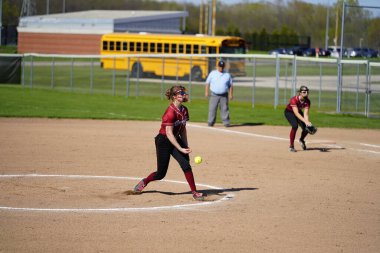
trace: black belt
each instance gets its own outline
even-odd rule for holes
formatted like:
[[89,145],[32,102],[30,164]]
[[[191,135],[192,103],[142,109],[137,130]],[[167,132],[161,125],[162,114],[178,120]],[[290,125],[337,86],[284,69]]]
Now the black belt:
[[228,94],[228,92],[221,94],[219,94],[212,92],[213,95],[220,96],[227,96]]

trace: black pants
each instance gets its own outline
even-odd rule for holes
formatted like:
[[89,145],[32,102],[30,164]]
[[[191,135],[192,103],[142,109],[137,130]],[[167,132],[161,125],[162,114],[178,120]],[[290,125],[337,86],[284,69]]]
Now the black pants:
[[[301,127],[304,132],[306,126],[307,125],[296,117],[293,111],[289,111],[285,109],[284,114],[286,118],[292,127],[292,128],[297,129],[299,124]],[[303,116],[303,112],[302,111],[298,112]]]
[[[189,155],[181,152],[176,148],[173,145],[167,137],[166,135],[158,134],[155,138],[156,151],[157,161],[157,171],[154,178],[155,180],[159,180],[163,179],[166,175],[168,168],[171,155],[176,159],[180,166],[183,172],[191,171],[191,166],[189,160]],[[181,139],[177,137],[177,140],[181,147],[185,147]]]

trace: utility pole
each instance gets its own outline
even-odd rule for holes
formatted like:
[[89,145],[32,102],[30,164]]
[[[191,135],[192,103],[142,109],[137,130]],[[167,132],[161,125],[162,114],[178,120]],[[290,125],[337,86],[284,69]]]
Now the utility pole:
[[[183,17],[182,20],[182,33],[185,33],[186,29],[186,17]],[[184,5],[184,12],[186,12],[187,8],[186,9],[186,4],[187,4],[185,0]]]
[[204,15],[203,11],[204,12],[203,8],[204,6],[204,2],[205,1],[201,0],[200,6],[200,10],[199,25],[199,34],[202,34],[203,32],[203,18],[204,20],[203,13]]
[[336,18],[335,23],[336,21],[335,28],[335,33],[334,42],[334,46],[337,47],[338,41],[338,35],[339,19],[339,7],[340,6],[336,5]]
[[215,36],[216,19],[216,0],[212,0],[212,35]]
[[210,34],[208,33],[208,29],[209,13],[209,5],[208,3],[204,5],[205,10],[204,11],[205,15],[204,20],[205,20],[204,25],[204,34]]
[[211,35],[212,33],[212,21],[213,17],[212,12],[213,11],[212,4],[213,0],[210,0],[209,3],[209,7],[208,11],[209,9],[208,17],[209,21],[208,19],[208,35]]

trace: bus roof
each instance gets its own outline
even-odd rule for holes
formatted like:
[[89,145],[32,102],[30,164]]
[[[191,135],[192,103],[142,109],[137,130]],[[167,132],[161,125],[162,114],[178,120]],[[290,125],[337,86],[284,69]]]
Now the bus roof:
[[167,42],[173,41],[202,42],[210,44],[218,44],[225,40],[245,40],[241,38],[233,36],[214,36],[199,34],[194,35],[184,34],[163,34],[141,33],[112,33],[108,34],[105,34],[102,36],[102,40],[113,39],[119,39],[124,38],[144,40],[144,39],[148,41],[152,40],[157,41],[169,41]]

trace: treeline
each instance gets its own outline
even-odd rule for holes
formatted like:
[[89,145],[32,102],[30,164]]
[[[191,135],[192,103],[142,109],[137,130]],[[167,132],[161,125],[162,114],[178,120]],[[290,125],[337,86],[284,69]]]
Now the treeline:
[[[301,0],[286,0],[261,1],[257,3],[242,0],[240,4],[228,5],[217,1],[216,34],[238,35],[244,37],[249,43],[251,49],[267,50],[276,47],[298,44],[310,43],[312,47],[324,47],[327,36],[329,45],[335,44],[334,40],[340,45],[340,34],[342,4],[343,0],[339,0],[330,6],[319,4],[318,5],[306,3]],[[186,11],[190,14],[186,21],[185,33],[199,33],[199,26],[200,6],[188,1],[182,3],[170,1],[138,0],[94,0],[90,1],[84,0],[56,0],[52,1],[40,0],[35,0],[34,15],[40,15],[56,13],[98,9],[103,10],[169,10]],[[346,11],[344,44],[348,47],[356,47],[360,44],[364,47],[380,48],[380,18],[372,17],[369,9],[347,7]],[[3,0],[3,25],[17,25],[23,0]],[[357,0],[347,0],[348,5],[359,5]],[[338,21],[338,30],[334,29]]]

